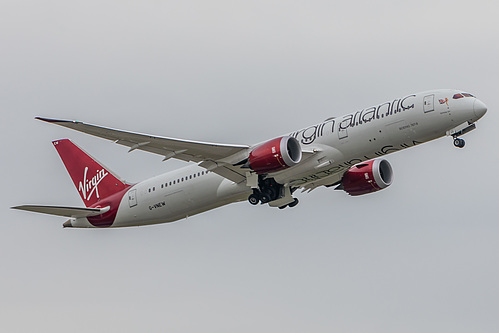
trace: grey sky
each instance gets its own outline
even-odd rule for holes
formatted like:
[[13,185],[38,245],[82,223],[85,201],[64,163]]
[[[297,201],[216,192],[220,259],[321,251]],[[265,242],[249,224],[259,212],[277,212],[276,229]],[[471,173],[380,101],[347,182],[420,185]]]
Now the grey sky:
[[[497,84],[499,76],[498,5],[491,1],[390,1],[337,3],[329,1],[82,1],[0,1],[0,132],[2,145],[1,182],[2,221],[0,225],[0,331],[13,332],[49,331],[54,332],[256,332],[498,332],[499,229],[496,212],[499,177],[494,169],[499,161],[494,135],[498,119]],[[300,195],[300,205],[293,209],[280,210],[240,203],[209,212],[179,222],[148,227],[110,230],[62,230],[64,219],[9,210],[9,206],[26,203],[83,205],[50,141],[61,138],[70,138],[131,183],[185,165],[174,161],[162,163],[160,157],[142,152],[127,153],[126,147],[33,120],[35,116],[76,119],[108,126],[174,137],[218,142],[251,144],[405,94],[436,88],[457,88],[476,94],[490,108],[477,130],[465,136],[467,147],[458,151],[448,137],[387,157],[395,171],[395,183],[385,191],[357,198],[327,188]]]

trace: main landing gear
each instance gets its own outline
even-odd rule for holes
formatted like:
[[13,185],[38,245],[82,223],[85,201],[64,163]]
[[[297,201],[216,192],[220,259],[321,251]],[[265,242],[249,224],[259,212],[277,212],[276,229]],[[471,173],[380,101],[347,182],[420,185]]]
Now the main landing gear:
[[288,207],[294,207],[299,203],[298,199],[290,197],[293,190],[278,183],[272,178],[265,179],[261,176],[259,176],[258,184],[258,188],[254,188],[252,194],[248,198],[249,203],[253,205],[262,204],[271,203],[271,206],[278,207],[281,209]]
[[279,209],[283,209],[287,207],[290,207],[291,208],[296,206],[299,202],[300,201],[296,198],[294,198],[294,201],[286,205],[280,206]]
[[453,142],[455,147],[459,148],[463,148],[465,145],[465,140],[457,137],[455,137]]
[[257,189],[253,189],[253,194],[252,194],[248,197],[248,201],[253,205],[258,205],[256,204],[260,203],[264,204],[277,199],[277,191],[274,191],[270,189],[265,189],[261,191]]
[[260,201],[263,205],[264,204],[274,200],[278,199],[281,191],[282,185],[277,183],[274,179],[259,180],[259,188],[254,188],[253,193],[248,197],[248,201],[253,205],[257,205]]
[[256,205],[260,202],[260,198],[257,193],[255,193],[251,194],[248,198],[248,201],[251,203],[249,204]]

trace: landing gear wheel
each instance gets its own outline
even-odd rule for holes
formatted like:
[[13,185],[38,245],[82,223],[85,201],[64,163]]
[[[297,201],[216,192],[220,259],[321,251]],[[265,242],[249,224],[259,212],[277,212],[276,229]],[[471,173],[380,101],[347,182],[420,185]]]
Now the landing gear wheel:
[[277,194],[276,189],[272,188],[269,188],[265,190],[265,192],[269,197],[272,201],[273,200],[277,198]]
[[454,146],[459,148],[463,148],[465,145],[465,141],[463,139],[459,138],[455,138],[454,141]]
[[256,194],[252,194],[248,197],[248,201],[253,205],[257,205],[259,203],[260,199]]
[[294,201],[288,205],[290,208],[295,207],[299,202],[300,201],[296,198],[294,198]]
[[260,198],[260,202],[263,204],[270,202],[270,197],[266,194],[262,194]]
[[288,205],[284,205],[277,208],[280,208],[278,209],[282,209],[281,210],[286,208],[287,206],[288,208]]

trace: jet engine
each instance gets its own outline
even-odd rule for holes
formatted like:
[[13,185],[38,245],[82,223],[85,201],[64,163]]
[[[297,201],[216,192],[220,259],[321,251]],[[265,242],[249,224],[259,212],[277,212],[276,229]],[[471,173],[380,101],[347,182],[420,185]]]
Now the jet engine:
[[391,185],[393,176],[393,172],[391,166],[387,160],[381,159],[375,159],[360,163],[355,165],[345,172],[341,182],[340,189],[342,189],[352,196],[356,196],[378,191]]
[[250,153],[247,161],[247,165],[258,174],[272,172],[282,170],[297,164],[301,161],[302,155],[300,144],[295,138],[288,136],[278,137],[262,144],[253,149]]

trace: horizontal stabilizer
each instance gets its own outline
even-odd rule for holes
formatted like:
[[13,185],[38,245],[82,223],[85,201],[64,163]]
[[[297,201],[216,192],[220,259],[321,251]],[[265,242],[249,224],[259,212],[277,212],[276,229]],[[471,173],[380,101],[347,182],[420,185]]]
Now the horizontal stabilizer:
[[83,208],[77,207],[55,206],[33,205],[23,205],[10,208],[15,209],[29,211],[46,214],[66,217],[75,218],[87,217],[100,215],[108,211],[110,208],[109,206],[104,208]]

